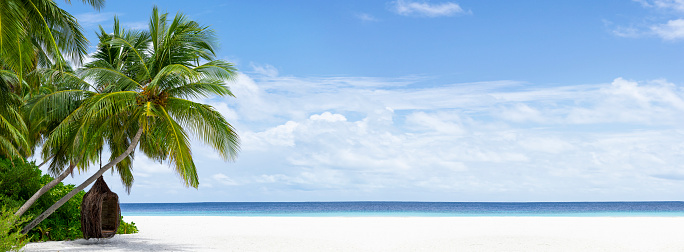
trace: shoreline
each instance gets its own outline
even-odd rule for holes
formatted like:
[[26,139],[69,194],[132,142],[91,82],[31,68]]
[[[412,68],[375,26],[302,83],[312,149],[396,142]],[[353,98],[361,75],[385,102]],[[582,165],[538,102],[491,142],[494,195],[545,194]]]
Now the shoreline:
[[171,251],[454,251],[662,251],[684,251],[684,243],[679,232],[684,223],[684,217],[503,217],[302,217],[243,217],[221,216],[125,216],[124,220],[135,222],[141,233],[129,235],[119,235],[107,240],[83,240],[37,243],[28,244],[23,251],[146,251],[166,250]]

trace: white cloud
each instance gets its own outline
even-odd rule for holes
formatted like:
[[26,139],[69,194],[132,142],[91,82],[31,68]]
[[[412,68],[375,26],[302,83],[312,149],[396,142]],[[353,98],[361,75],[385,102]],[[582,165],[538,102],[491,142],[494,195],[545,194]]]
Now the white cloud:
[[254,179],[258,183],[272,183],[288,181],[291,179],[287,176],[282,174],[268,175],[264,174]]
[[261,184],[268,184],[272,186],[275,184],[281,184],[290,186],[294,186],[299,189],[306,189],[306,190],[342,187],[346,186],[349,181],[341,175],[340,171],[322,168],[312,172],[305,170],[291,175],[277,174],[263,174],[254,178],[254,182]]
[[[121,17],[121,15],[113,12],[89,12],[85,13],[77,14],[75,16],[79,23],[80,24],[85,27],[92,27],[96,26],[101,25],[107,30],[111,29],[111,24],[113,24],[114,17],[117,16]],[[138,22],[122,22],[121,25],[122,27],[127,29],[142,30],[148,28],[148,23],[144,21],[140,21]]]
[[139,22],[123,22],[121,25],[126,28],[128,29],[139,30],[145,30],[149,28],[149,23],[141,21]]
[[458,135],[466,133],[457,114],[444,112],[440,113],[428,114],[422,111],[420,112],[412,113],[406,117],[406,123],[410,125],[419,130],[435,131],[440,133],[452,135]]
[[[256,85],[255,81],[247,75],[240,73],[234,82],[229,83],[230,90],[237,98],[226,98],[225,103],[229,105],[233,105],[239,103],[237,110],[238,116],[239,117],[244,120],[258,120],[269,119],[278,113],[272,113],[279,110],[276,104],[263,100],[265,96],[264,91]],[[225,113],[224,116],[228,116]]]
[[[668,11],[676,13],[679,15],[684,12],[684,0],[633,0],[640,3],[647,8],[653,8],[657,9],[662,17],[660,18],[650,18],[637,25],[632,24],[625,26],[621,25],[617,25],[612,28],[609,28],[614,35],[621,37],[636,38],[648,36],[656,36],[668,41],[674,41],[684,38],[684,19],[680,18],[671,20],[672,13],[668,13]],[[604,25],[609,27],[614,25],[611,21],[604,20]],[[666,20],[665,18],[670,19],[664,23],[661,21],[653,21],[656,20]]]
[[279,72],[278,71],[274,66],[266,64],[264,65],[260,65],[253,63],[249,64],[253,69],[253,70],[256,74],[261,75],[268,77],[274,77],[278,76]]
[[637,38],[645,35],[647,34],[643,31],[637,28],[633,27],[617,27],[612,30],[613,34],[620,37],[631,38]]
[[598,99],[588,106],[580,106],[572,107],[567,116],[567,122],[579,124],[610,123],[633,123],[645,125],[675,125],[682,122],[678,115],[684,111],[684,93],[674,85],[661,80],[653,81],[647,85],[641,85],[637,82],[625,80],[621,78],[617,78],[610,85],[599,90],[596,94]]
[[437,4],[433,4],[426,2],[417,2],[409,0],[398,0],[393,3],[393,10],[398,14],[406,16],[410,16],[414,15],[419,16],[433,17],[448,16],[453,16],[453,15],[470,13],[470,11],[466,11],[459,6],[461,5],[451,2],[446,2]]
[[[415,186],[428,177],[435,175],[445,175],[452,176],[456,173],[469,171],[469,162],[504,163],[526,162],[530,160],[523,154],[495,142],[506,141],[496,134],[480,139],[480,141],[491,142],[491,146],[500,146],[493,149],[470,148],[474,144],[462,138],[464,132],[458,124],[449,121],[458,121],[458,116],[447,113],[428,114],[423,112],[415,113],[409,116],[414,123],[423,127],[421,133],[401,133],[391,119],[394,114],[392,110],[386,109],[377,113],[386,115],[372,115],[357,121],[342,120],[342,116],[327,112],[312,115],[309,119],[296,122],[298,126],[291,133],[298,145],[281,150],[288,153],[289,170],[306,169],[311,176],[320,176],[319,171],[337,171],[335,178],[339,180],[347,180],[375,188],[393,188],[399,180],[408,179],[403,186]],[[298,180],[282,176],[265,176],[258,181],[273,183],[282,180],[290,184],[309,183],[312,179]],[[278,129],[288,124],[277,126],[264,132]],[[351,185],[339,184],[340,188]],[[260,132],[256,135],[268,137]],[[265,138],[258,141],[269,141]]]
[[645,0],[633,0],[640,3],[645,7],[654,8],[665,9],[669,9],[681,12],[684,12],[684,0],[651,0],[653,1]]
[[317,115],[311,115],[309,119],[313,121],[323,121],[334,122],[347,121],[347,120],[343,115],[339,114],[333,114],[329,112],[324,112],[323,114]]
[[565,152],[574,148],[573,145],[557,137],[548,137],[544,138],[540,137],[530,137],[519,141],[519,144],[525,149],[532,151],[545,152],[553,154],[557,154]]
[[[676,167],[663,168],[662,163],[671,164],[679,162],[680,151],[666,151],[667,147],[658,142],[684,140],[684,133],[658,130],[649,131],[637,130],[655,126],[666,129],[684,123],[684,93],[675,85],[663,80],[639,82],[619,78],[603,84],[547,87],[512,81],[461,83],[424,88],[411,88],[421,82],[422,78],[329,78],[261,77],[254,81],[245,75],[239,92],[250,95],[250,100],[239,99],[232,105],[244,125],[256,123],[267,126],[243,128],[244,155],[269,156],[270,167],[259,176],[246,176],[239,181],[252,181],[241,186],[269,184],[268,191],[277,190],[360,192],[380,194],[404,190],[425,191],[537,195],[578,190],[578,194],[595,195],[597,191],[619,194],[621,189],[636,181],[645,180],[645,185],[674,176]],[[581,127],[606,128],[600,133],[586,133]],[[264,113],[258,117],[246,117],[250,114]],[[256,102],[269,110],[255,107]]]
[[355,15],[356,18],[362,21],[367,22],[375,22],[379,21],[379,19],[370,14],[366,13],[359,13]]
[[293,131],[299,126],[299,123],[291,121],[289,121],[283,125],[280,125],[261,132],[245,132],[242,137],[243,139],[243,148],[247,150],[253,149],[255,150],[268,148],[270,146],[295,146],[295,139],[293,135]]
[[500,117],[506,120],[519,123],[526,122],[543,122],[549,119],[544,118],[539,110],[531,107],[523,103],[517,103],[513,105],[505,107],[499,111]]
[[110,12],[88,12],[86,13],[76,14],[75,17],[81,25],[85,27],[94,26],[98,25],[100,23],[107,21],[113,21],[115,14],[116,13]]
[[[206,200],[377,200],[632,200],[650,199],[672,199],[684,190],[677,182],[684,163],[684,132],[678,129],[684,122],[684,88],[664,80],[638,82],[619,78],[600,84],[549,87],[514,81],[498,81],[471,83],[456,83],[426,87],[419,84],[427,78],[307,77],[260,75],[254,78],[240,73],[236,82],[230,85],[237,98],[213,98],[207,101],[232,120],[242,139],[240,158],[233,164],[205,157],[210,149],[192,147],[197,156],[200,179],[213,188],[199,187]],[[190,201],[197,201],[196,196],[184,190],[169,166],[136,161],[136,185],[148,188],[175,188]],[[172,181],[153,182],[160,176]]]
[[[403,78],[400,85],[388,85],[383,83],[393,83],[391,79],[338,78],[333,83],[326,79],[317,79],[286,77],[277,77],[270,79],[260,79],[258,83],[241,74],[240,80],[234,84],[234,91],[238,97],[236,103],[231,103],[242,121],[264,120],[274,123],[295,122],[309,118],[313,115],[312,119],[337,114],[338,119],[347,116],[333,111],[350,111],[372,116],[388,108],[401,111],[420,110],[452,109],[456,112],[485,113],[510,122],[521,123],[525,122],[549,124],[568,123],[594,123],[627,122],[647,125],[680,122],[673,115],[679,113],[684,106],[682,99],[682,92],[673,84],[660,80],[641,84],[619,78],[614,80],[611,84],[546,87],[536,87],[520,88],[522,83],[510,81],[468,83],[447,85],[428,88],[406,88]],[[407,118],[407,122],[417,126],[415,117],[423,115],[415,114]],[[329,114],[317,115],[327,111]]]
[[171,168],[166,164],[161,164],[145,158],[141,158],[139,159],[134,159],[133,163],[134,171],[134,176],[151,176],[154,174],[169,174],[173,172]]
[[[214,174],[211,178],[215,181],[224,185],[231,186],[236,186],[240,184],[235,181],[228,176],[222,173],[216,173],[218,174]],[[213,184],[212,186],[209,187],[213,187]]]
[[664,24],[655,25],[651,27],[652,32],[658,36],[666,40],[676,40],[684,38],[684,19],[677,19],[675,20],[671,20]]

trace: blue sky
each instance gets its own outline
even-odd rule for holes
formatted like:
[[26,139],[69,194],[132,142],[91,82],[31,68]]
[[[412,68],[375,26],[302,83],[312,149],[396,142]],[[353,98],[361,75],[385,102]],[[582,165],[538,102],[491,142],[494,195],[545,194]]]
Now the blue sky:
[[[199,189],[185,188],[168,165],[154,163],[138,155],[134,164],[135,181],[131,194],[126,196],[116,177],[107,177],[111,187],[120,194],[122,202],[284,201],[405,200],[410,201],[565,201],[682,200],[684,181],[684,0],[594,1],[128,1],[109,1],[100,13],[76,3],[71,6],[59,3],[82,23],[95,50],[97,24],[111,30],[113,16],[117,14],[126,28],[145,29],[153,5],[172,14],[181,12],[215,30],[220,46],[217,57],[236,63],[241,75],[230,85],[237,98],[212,97],[202,101],[214,106],[237,128],[242,139],[242,150],[236,162],[224,162],[208,148],[198,143],[192,148],[200,177]],[[79,184],[88,174],[79,174],[66,182]]]

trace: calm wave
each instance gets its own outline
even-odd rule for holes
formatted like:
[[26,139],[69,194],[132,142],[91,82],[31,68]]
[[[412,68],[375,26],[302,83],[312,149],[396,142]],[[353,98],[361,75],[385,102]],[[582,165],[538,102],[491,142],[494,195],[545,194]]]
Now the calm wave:
[[570,216],[679,216],[684,217],[684,202],[674,202],[531,202],[527,203],[477,202],[215,202],[193,203],[121,203],[122,215],[127,216],[421,216]]

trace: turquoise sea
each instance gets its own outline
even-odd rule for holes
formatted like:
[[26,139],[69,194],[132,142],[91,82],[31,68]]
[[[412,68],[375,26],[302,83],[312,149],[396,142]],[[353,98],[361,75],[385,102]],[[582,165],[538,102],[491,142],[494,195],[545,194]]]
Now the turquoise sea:
[[211,202],[189,203],[121,203],[122,215],[127,216],[300,216],[323,217],[401,216],[412,217],[509,216],[565,216],[596,217],[613,216],[618,217],[641,216],[659,216],[684,217],[684,202],[679,201],[637,202],[400,202],[378,201],[363,201],[359,202]]

